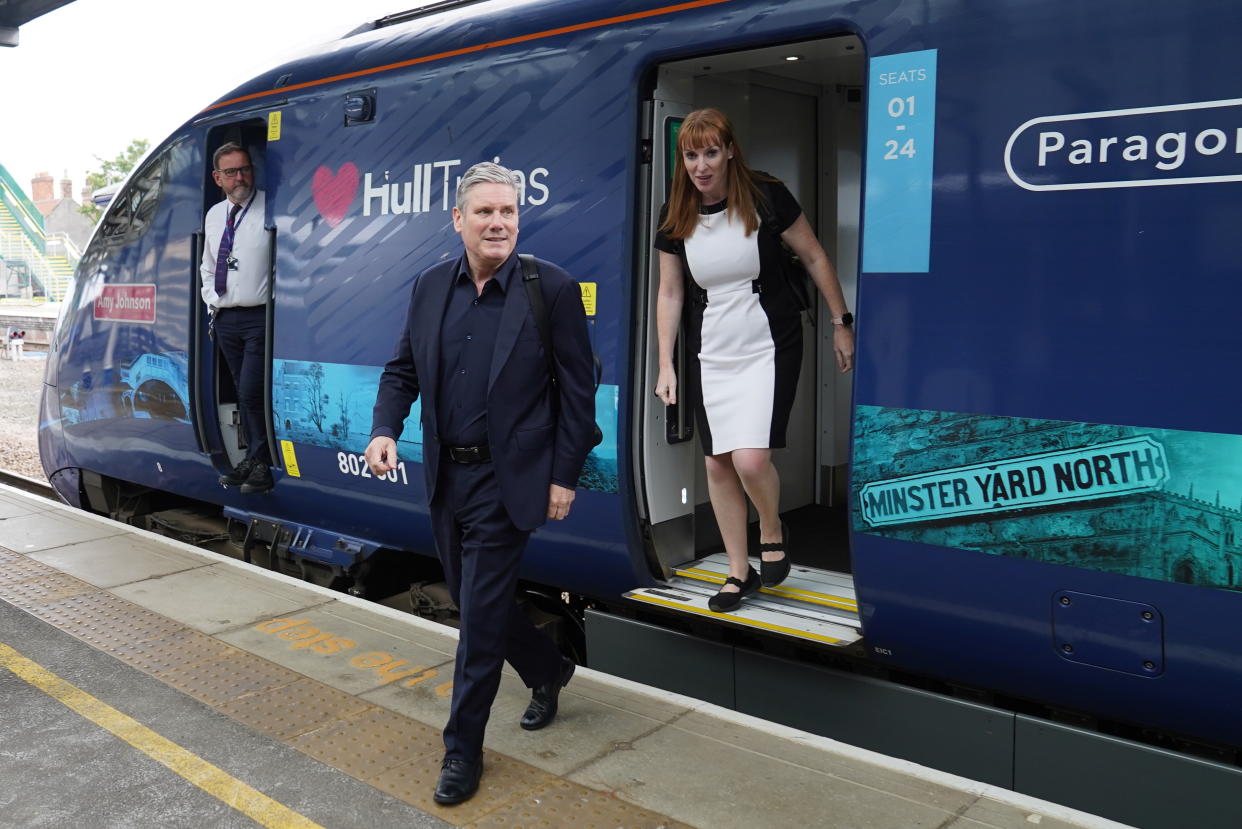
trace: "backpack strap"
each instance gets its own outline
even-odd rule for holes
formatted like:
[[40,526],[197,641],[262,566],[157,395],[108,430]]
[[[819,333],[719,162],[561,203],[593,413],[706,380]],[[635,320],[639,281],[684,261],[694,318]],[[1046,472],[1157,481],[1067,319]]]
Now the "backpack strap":
[[810,323],[814,325],[815,290],[809,274],[794,252],[783,239],[775,215],[767,198],[769,189],[760,183],[761,198],[756,201],[756,209],[763,229],[767,230],[774,238],[780,263],[780,275],[799,309]]
[[761,196],[756,202],[756,209],[762,225],[767,230],[781,242],[781,233],[777,226],[776,217],[772,212],[767,201],[767,194],[761,189]]
[[[544,349],[547,362],[549,377],[554,388],[558,390],[559,401],[559,382],[556,370],[548,327],[546,307],[535,258],[528,254],[519,254],[524,283]],[[603,372],[602,362],[592,348],[592,358],[595,390],[599,389]]]
[[[524,284],[544,349],[549,377],[553,393],[554,405],[559,413],[560,401],[559,381],[556,370],[542,288],[535,258],[527,254],[519,254]],[[594,384],[597,392],[602,378],[602,363],[592,348],[592,357],[594,368]],[[593,423],[594,430],[591,447],[598,446],[604,438],[598,423]]]
[[553,388],[557,393],[555,398],[559,401],[559,383],[554,360],[545,304],[537,265],[534,257],[528,254],[518,254],[521,266],[524,284],[543,346],[550,380]]

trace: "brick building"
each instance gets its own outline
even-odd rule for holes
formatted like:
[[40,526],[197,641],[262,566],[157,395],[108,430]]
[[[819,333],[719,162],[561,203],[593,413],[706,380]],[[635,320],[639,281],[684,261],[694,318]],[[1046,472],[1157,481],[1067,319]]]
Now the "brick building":
[[[60,192],[58,197],[54,191],[52,175],[42,171],[31,180],[32,201],[44,217],[44,231],[50,238],[58,234],[65,234],[80,251],[84,250],[93,229],[93,223],[78,210],[82,204],[74,199],[72,191],[72,182],[67,176],[60,181]],[[82,195],[83,200],[89,199],[88,188],[83,188]]]

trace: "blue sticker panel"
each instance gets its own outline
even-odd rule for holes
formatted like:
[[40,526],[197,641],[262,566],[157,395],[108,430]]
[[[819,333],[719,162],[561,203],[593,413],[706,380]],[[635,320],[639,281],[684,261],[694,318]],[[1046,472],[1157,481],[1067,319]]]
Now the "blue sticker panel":
[[933,159],[934,151],[937,49],[872,58],[870,62],[863,266],[865,272],[896,273],[926,273],[929,269]]
[[[371,414],[383,368],[374,366],[278,359],[273,364],[273,417],[277,439],[323,447],[362,456],[370,440]],[[578,483],[580,487],[606,493],[618,493],[617,422],[619,391],[617,385],[603,384],[596,391],[596,420],[605,439],[587,457]],[[398,457],[420,464],[423,460],[421,400],[415,400],[398,439]]]

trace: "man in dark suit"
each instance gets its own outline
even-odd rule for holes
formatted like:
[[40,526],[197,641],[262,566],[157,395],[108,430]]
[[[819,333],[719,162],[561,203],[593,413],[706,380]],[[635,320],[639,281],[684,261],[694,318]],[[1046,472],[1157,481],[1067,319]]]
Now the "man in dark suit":
[[434,798],[440,804],[461,803],[475,794],[481,774],[484,730],[500,679],[502,663],[506,658],[534,693],[520,725],[527,730],[542,728],[556,716],[558,696],[575,668],[518,608],[515,595],[520,559],[531,531],[548,519],[563,520],[569,513],[582,465],[594,442],[594,395],[592,355],[579,286],[564,270],[541,259],[538,263],[558,383],[552,384],[539,332],[514,249],[518,232],[518,190],[512,173],[499,165],[481,162],[468,170],[459,183],[452,222],[463,238],[464,256],[426,269],[415,280],[407,321],[381,377],[366,460],[377,477],[397,466],[396,442],[411,405],[421,395],[425,476],[433,530],[448,585],[461,614],[450,717],[444,732],[446,752]]

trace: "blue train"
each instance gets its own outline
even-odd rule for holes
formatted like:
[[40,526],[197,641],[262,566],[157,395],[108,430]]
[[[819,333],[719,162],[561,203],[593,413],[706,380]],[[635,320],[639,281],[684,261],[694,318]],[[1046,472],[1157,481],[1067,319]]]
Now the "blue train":
[[[522,249],[565,265],[582,283],[593,346],[604,368],[596,405],[605,440],[590,455],[572,517],[533,536],[523,574],[527,584],[584,621],[594,665],[997,783],[1160,824],[1132,777],[1151,762],[1212,795],[1221,780],[1237,786],[1242,727],[1242,439],[1241,327],[1242,97],[1241,6],[1217,0],[1177,3],[924,0],[450,1],[382,19],[255,78],[209,106],[156,147],[125,183],[95,232],[54,335],[42,405],[40,448],[47,475],[66,502],[134,521],[190,508],[226,519],[246,546],[270,546],[274,560],[358,591],[374,589],[377,561],[431,562],[416,409],[399,444],[405,466],[377,480],[362,461],[380,369],[390,354],[414,273],[460,248],[449,218],[456,177],[477,160],[495,160],[521,173]],[[781,468],[783,513],[793,529],[795,576],[727,615],[705,609],[724,573],[691,416],[655,400],[654,221],[670,182],[672,142],[684,114],[708,104],[729,112],[752,164],[785,180],[835,262],[858,321],[858,370],[842,378],[832,366],[830,326],[808,315],[801,383]],[[250,147],[274,242],[268,383],[277,488],[244,497],[216,482],[242,455],[234,392],[209,339],[197,287],[204,211],[221,196],[209,177],[211,150],[230,139]]]

